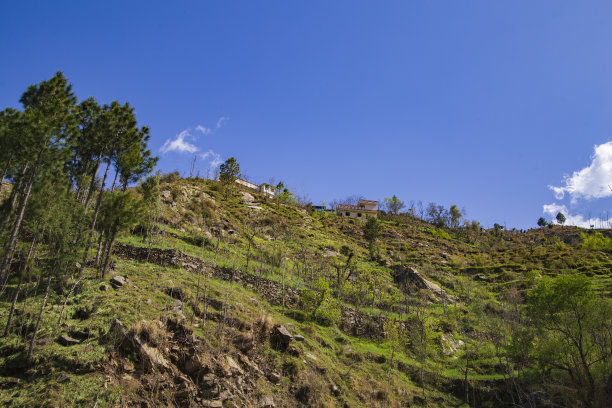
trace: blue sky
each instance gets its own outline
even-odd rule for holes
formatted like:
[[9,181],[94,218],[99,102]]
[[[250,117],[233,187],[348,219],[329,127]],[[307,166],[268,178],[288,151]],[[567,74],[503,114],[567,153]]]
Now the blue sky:
[[62,69],[81,100],[91,95],[101,102],[128,101],[135,107],[139,123],[151,127],[151,146],[163,171],[179,170],[185,175],[195,154],[201,175],[211,165],[234,155],[251,181],[281,180],[316,203],[358,194],[374,200],[395,194],[407,202],[411,200],[466,207],[468,217],[490,226],[494,223],[520,228],[532,227],[539,216],[565,211],[573,224],[588,225],[588,217],[606,219],[612,191],[604,189],[612,180],[612,78],[612,3],[563,1],[383,1],[201,1],[10,2],[2,6],[0,34],[4,40],[0,68],[0,107],[17,106],[19,97],[29,84],[45,80]]

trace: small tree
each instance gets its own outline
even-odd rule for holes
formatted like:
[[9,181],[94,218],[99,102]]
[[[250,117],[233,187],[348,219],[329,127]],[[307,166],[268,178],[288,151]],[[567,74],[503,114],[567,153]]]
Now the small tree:
[[556,215],[556,219],[559,224],[562,225],[564,224],[566,220],[566,216],[562,213],[560,212]]
[[458,205],[453,205],[450,207],[449,214],[451,227],[455,229],[459,227],[461,219],[463,215],[457,206]]
[[392,195],[394,196],[390,198],[385,198],[385,207],[387,208],[388,212],[392,214],[397,215],[401,209],[405,208],[405,205],[403,201],[398,199],[396,195]]
[[364,238],[368,241],[370,254],[371,258],[375,259],[377,254],[376,247],[376,241],[380,234],[382,228],[380,224],[377,219],[378,218],[373,217],[369,217],[364,227]]
[[548,224],[545,218],[544,217],[540,217],[537,222],[537,225],[540,227],[544,227]]
[[220,166],[219,179],[225,188],[225,198],[227,199],[230,190],[233,186],[236,179],[240,177],[240,169],[239,165],[234,157],[230,157]]

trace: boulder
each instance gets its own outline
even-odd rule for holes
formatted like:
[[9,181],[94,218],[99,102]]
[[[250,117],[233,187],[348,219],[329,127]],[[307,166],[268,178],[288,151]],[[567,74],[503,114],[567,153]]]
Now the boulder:
[[272,372],[268,374],[267,377],[270,382],[274,384],[278,384],[280,382],[281,378],[280,374],[279,374],[275,372]]
[[302,335],[298,334],[297,334],[293,336],[296,341],[303,342],[305,339]]
[[230,371],[234,376],[238,375],[242,375],[244,374],[242,369],[241,368],[235,361],[232,357],[228,356],[226,356],[226,358]]
[[272,330],[270,339],[273,347],[280,350],[286,350],[288,346],[293,339],[293,337],[283,325],[275,325]]
[[115,276],[110,279],[110,283],[113,288],[117,289],[123,286],[126,282],[126,278],[121,276]]
[[261,397],[259,403],[259,407],[264,408],[271,408],[275,407],[275,405],[273,397],[270,395],[265,395]]
[[58,341],[61,345],[66,346],[70,346],[78,344],[80,344],[80,341],[71,337],[67,335],[61,335],[58,339]]

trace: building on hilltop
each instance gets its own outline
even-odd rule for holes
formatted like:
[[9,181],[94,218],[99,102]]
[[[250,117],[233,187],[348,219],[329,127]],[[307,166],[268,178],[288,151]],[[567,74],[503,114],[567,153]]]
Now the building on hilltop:
[[274,187],[266,183],[263,183],[259,186],[255,184],[245,180],[237,178],[235,181],[235,183],[242,187],[255,191],[260,192],[265,196],[269,198],[273,198],[275,194]]
[[378,202],[369,200],[359,200],[357,205],[339,204],[336,209],[336,212],[339,216],[343,216],[353,218],[365,218],[370,216],[377,217],[378,208]]

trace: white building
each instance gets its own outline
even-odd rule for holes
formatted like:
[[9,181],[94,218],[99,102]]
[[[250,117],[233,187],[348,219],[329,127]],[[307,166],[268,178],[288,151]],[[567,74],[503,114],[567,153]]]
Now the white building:
[[265,196],[269,198],[273,198],[275,194],[273,186],[267,183],[263,183],[259,186],[255,184],[248,181],[237,178],[235,181],[235,183],[247,189],[260,192]]
[[377,217],[377,212],[378,202],[369,200],[359,200],[357,205],[341,204],[337,205],[336,211],[337,215],[342,216],[353,218],[366,218],[370,216]]

